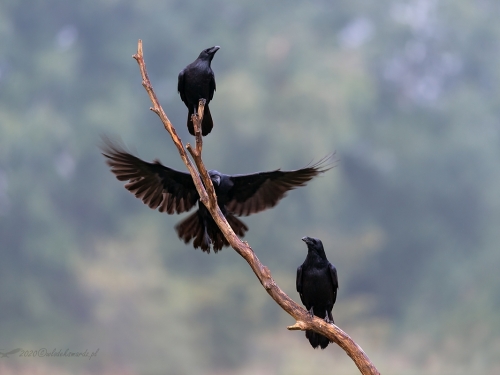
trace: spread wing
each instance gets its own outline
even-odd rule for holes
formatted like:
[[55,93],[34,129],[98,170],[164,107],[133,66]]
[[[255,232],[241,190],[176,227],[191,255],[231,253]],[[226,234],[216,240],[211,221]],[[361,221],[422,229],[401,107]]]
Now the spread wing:
[[152,163],[146,162],[132,155],[126,151],[124,147],[103,137],[104,145],[102,147],[103,155],[108,159],[107,163],[111,168],[111,170],[120,181],[129,181],[124,187],[134,194],[152,209],[158,208],[160,212],[166,212],[169,214],[186,212],[190,210],[196,203],[199,197],[191,176],[189,173],[182,172],[163,166],[157,159]]
[[187,105],[188,105],[187,100],[185,94],[185,80],[184,82],[185,76],[185,70],[183,70],[179,73],[178,78],[178,91],[180,95],[182,101]]
[[290,190],[294,189],[301,186],[305,186],[308,181],[320,174],[325,172],[333,167],[330,163],[333,154],[322,159],[318,162],[308,167],[292,171],[284,171],[278,170],[267,172],[263,172],[247,175],[237,175],[229,177],[234,184],[228,195],[229,200],[225,207],[236,216],[247,216],[275,206],[286,194]]

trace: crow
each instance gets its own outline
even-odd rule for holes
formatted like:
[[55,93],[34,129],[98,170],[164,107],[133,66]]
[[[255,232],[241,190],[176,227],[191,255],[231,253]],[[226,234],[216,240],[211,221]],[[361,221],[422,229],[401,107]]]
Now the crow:
[[213,123],[208,104],[212,100],[216,86],[214,74],[211,68],[211,62],[215,54],[220,49],[219,45],[203,50],[195,61],[185,67],[178,75],[178,91],[182,100],[188,108],[188,114],[187,125],[190,134],[195,135],[194,131],[194,127],[191,116],[197,113],[199,101],[202,98],[206,100],[201,128],[202,135],[205,136],[210,133],[213,127]]
[[[151,208],[170,214],[188,212],[198,201],[198,210],[177,224],[175,228],[179,237],[187,244],[192,240],[195,249],[199,247],[205,252],[210,253],[210,245],[217,252],[229,244],[204,205],[199,202],[199,196],[190,174],[162,165],[158,159],[150,163],[142,160],[131,154],[122,146],[103,137],[104,144],[101,148],[108,164],[118,180],[128,182],[124,187]],[[332,168],[328,163],[329,157],[325,157],[315,164],[293,171],[276,170],[245,175],[226,175],[214,170],[208,171],[216,193],[219,207],[236,234],[242,237],[249,228],[235,216],[247,216],[273,207],[285,196],[287,191],[303,186],[314,177]]]
[[[323,319],[328,323],[334,323],[332,315],[332,309],[336,301],[338,284],[337,272],[335,266],[330,263],[327,258],[321,240],[309,237],[303,237],[302,239],[307,245],[308,249],[308,253],[303,264],[297,268],[296,287],[302,302],[311,315],[315,315]],[[306,337],[313,348],[321,347],[321,349],[325,349],[331,341],[326,337],[310,330],[306,330]]]

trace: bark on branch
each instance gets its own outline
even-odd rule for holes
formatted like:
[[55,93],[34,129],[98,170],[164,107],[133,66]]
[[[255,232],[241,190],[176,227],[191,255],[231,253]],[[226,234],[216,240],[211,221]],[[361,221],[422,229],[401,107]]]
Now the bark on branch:
[[200,201],[205,205],[233,249],[245,259],[269,295],[290,315],[296,320],[295,324],[287,328],[291,330],[312,330],[325,336],[340,346],[354,362],[363,375],[381,375],[360,347],[343,331],[335,325],[328,324],[322,319],[310,316],[306,310],[296,303],[282,291],[273,279],[269,269],[261,263],[248,243],[240,240],[231,228],[218,206],[215,192],[210,178],[201,157],[202,149],[201,123],[204,111],[205,100],[200,100],[198,112],[192,116],[195,132],[196,145],[194,150],[189,143],[186,147],[196,164],[196,169],[188,156],[181,140],[159,103],[148,76],[143,56],[142,41],[138,40],[138,52],[133,57],[139,65],[142,78],[142,84],[146,90],[153,105],[150,109],[157,114],[169,133],[192,177],[200,197]]

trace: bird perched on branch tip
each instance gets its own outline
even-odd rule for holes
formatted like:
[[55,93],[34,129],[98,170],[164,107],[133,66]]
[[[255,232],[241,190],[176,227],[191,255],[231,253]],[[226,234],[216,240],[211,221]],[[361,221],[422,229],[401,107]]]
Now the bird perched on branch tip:
[[[321,240],[310,237],[303,237],[302,239],[306,244],[308,249],[308,253],[303,264],[297,268],[296,284],[296,288],[299,293],[302,302],[311,315],[314,315],[324,319],[328,323],[334,324],[332,313],[333,307],[336,301],[338,284],[337,272],[335,266],[330,263],[327,258]],[[326,337],[311,330],[306,330],[306,337],[313,348],[321,347],[321,349],[325,349],[331,341]]]
[[216,86],[214,73],[211,67],[211,62],[215,54],[220,49],[219,45],[203,50],[195,61],[185,67],[178,75],[178,91],[182,100],[188,108],[188,113],[187,126],[190,134],[195,135],[193,122],[191,116],[197,113],[200,99],[206,99],[201,127],[202,136],[205,136],[210,133],[213,127],[213,122],[209,108],[209,104],[213,97]]

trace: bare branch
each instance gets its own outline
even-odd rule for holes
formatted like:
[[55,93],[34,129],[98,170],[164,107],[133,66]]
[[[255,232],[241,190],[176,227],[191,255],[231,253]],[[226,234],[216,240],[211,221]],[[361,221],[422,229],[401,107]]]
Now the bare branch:
[[[168,118],[160,104],[150,82],[143,56],[142,40],[138,40],[138,52],[132,56],[137,62],[140,68],[142,79],[142,84],[148,94],[153,105],[153,106],[149,108],[159,116],[165,128],[171,136],[172,139],[177,148],[182,159],[192,176],[197,176],[196,170],[191,161],[188,157],[182,142],[175,129]],[[208,198],[200,179],[196,179],[193,177],[194,182],[200,195],[200,199],[208,200]]]
[[[200,201],[207,207],[220,229],[234,250],[245,259],[269,295],[290,315],[295,319],[296,323],[287,329],[292,330],[312,330],[325,336],[339,345],[353,360],[360,371],[364,375],[381,375],[363,351],[348,335],[335,325],[329,324],[317,317],[311,317],[307,311],[296,303],[282,291],[273,279],[268,268],[262,264],[247,242],[242,242],[236,235],[228,223],[218,206],[215,192],[210,178],[201,158],[202,146],[201,126],[204,110],[205,100],[200,100],[197,114],[192,116],[195,131],[196,145],[195,151],[189,144],[185,145],[194,160],[198,171],[196,171],[186,153],[181,140],[163,110],[158,101],[148,77],[142,51],[142,40],[138,41],[138,53],[132,56],[138,62],[143,80],[142,84],[146,90],[153,104],[152,110],[159,116],[165,128],[169,133],[192,177],[200,197]],[[200,174],[204,184],[200,179]]]
[[196,150],[197,154],[201,157],[202,149],[202,142],[203,144],[201,131],[204,112],[204,108],[206,103],[206,99],[200,99],[198,109],[196,122],[194,118],[195,116],[193,113],[193,121],[195,134],[196,144]]
[[[209,175],[205,167],[201,157],[202,147],[202,140],[201,127],[204,113],[205,99],[199,99],[198,113],[192,115],[192,119],[195,133],[196,150],[194,150],[189,143],[185,146],[190,153],[195,163],[203,181],[205,182],[209,179],[210,183],[205,185],[206,192],[209,194],[206,200],[200,199],[205,206],[209,209],[218,208],[216,195]],[[211,205],[215,205],[213,208]]]

